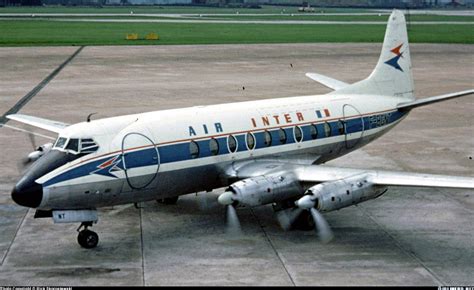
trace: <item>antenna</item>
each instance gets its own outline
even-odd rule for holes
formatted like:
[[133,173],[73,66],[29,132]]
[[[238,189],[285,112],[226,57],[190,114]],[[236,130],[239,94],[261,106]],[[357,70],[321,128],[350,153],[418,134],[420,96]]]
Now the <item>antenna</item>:
[[91,116],[97,114],[96,112],[94,113],[92,113],[87,116],[87,122],[90,122],[91,118]]

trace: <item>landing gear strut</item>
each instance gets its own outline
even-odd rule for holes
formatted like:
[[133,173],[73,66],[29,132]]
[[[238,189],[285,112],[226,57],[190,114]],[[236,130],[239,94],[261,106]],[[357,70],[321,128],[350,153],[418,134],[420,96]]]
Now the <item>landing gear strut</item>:
[[[98,237],[97,233],[87,229],[87,228],[92,226],[93,222],[82,222],[80,226],[77,230],[79,232],[78,237],[78,243],[84,248],[90,249],[96,247],[99,241],[99,237]],[[80,229],[85,228],[82,230]]]

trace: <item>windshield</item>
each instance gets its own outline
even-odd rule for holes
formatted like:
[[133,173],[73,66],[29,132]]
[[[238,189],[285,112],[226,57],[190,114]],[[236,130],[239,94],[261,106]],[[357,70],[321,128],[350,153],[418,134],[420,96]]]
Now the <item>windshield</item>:
[[70,138],[70,139],[63,137],[59,137],[55,143],[53,149],[60,149],[60,151],[64,151],[75,154],[83,153],[88,154],[86,153],[91,153],[97,151],[99,147],[95,141],[91,138],[84,138],[80,139],[76,138]]
[[56,142],[54,146],[56,148],[60,148],[60,149],[64,148],[66,144],[67,138],[61,137],[59,137]]

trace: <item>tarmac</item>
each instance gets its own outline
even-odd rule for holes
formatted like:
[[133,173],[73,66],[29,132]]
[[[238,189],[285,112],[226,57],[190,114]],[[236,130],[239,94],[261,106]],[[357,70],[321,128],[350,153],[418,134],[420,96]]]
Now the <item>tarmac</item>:
[[[214,202],[221,190],[182,196],[176,205],[162,205],[153,201],[140,204],[138,209],[130,205],[99,209],[99,223],[92,228],[101,237],[98,247],[91,250],[82,249],[76,242],[78,224],[55,224],[49,219],[33,219],[34,211],[14,204],[10,197],[11,190],[22,174],[17,163],[33,150],[27,135],[7,128],[0,129],[0,285],[20,286],[63,285],[139,286],[188,285],[276,285],[280,286],[335,285],[474,285],[474,192],[469,190],[409,188],[392,188],[380,198],[324,215],[335,233],[335,239],[328,244],[319,244],[314,231],[283,231],[274,217],[271,205],[237,211],[244,233],[237,237],[227,235],[225,229],[225,209]],[[326,93],[330,90],[305,77],[305,72],[317,72],[351,83],[366,77],[376,64],[382,44],[275,44],[271,45],[237,45],[85,47],[66,63],[79,47],[61,47],[0,48],[0,111],[2,115],[16,106],[20,113],[71,123],[84,121],[88,114],[97,112],[93,119],[140,112],[209,104]],[[389,133],[363,148],[329,163],[340,166],[398,170],[468,176],[474,176],[474,152],[473,95],[416,109]],[[474,73],[472,45],[411,44],[413,69],[417,97],[433,96],[473,88]],[[28,94],[32,97],[22,107],[17,103]],[[36,138],[37,145],[47,143],[48,139]],[[38,132],[54,137],[51,133],[34,128]],[[26,128],[10,120],[7,124]],[[47,79],[62,64],[62,69]],[[42,88],[30,93],[43,82]]]

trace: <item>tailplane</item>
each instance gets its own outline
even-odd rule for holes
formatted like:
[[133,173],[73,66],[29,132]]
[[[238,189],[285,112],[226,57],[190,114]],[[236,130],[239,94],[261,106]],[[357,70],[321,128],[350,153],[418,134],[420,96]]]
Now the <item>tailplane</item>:
[[375,68],[368,78],[335,91],[331,94],[361,94],[384,95],[399,97],[409,101],[414,99],[414,86],[412,74],[412,69],[405,18],[402,12],[398,10],[394,10],[389,17],[381,54],[377,64]]

